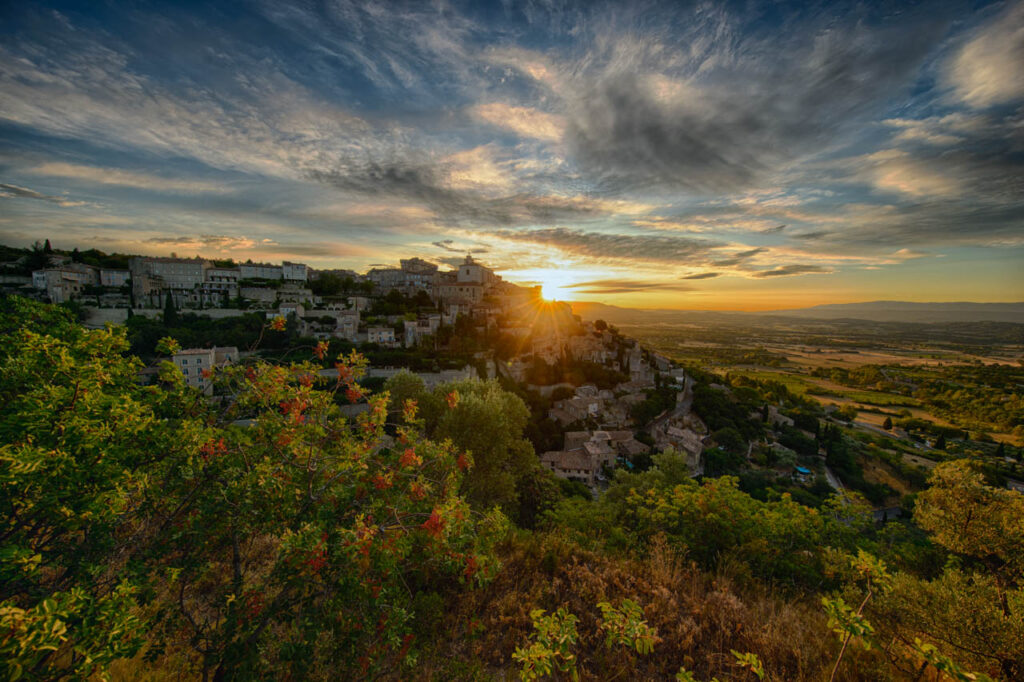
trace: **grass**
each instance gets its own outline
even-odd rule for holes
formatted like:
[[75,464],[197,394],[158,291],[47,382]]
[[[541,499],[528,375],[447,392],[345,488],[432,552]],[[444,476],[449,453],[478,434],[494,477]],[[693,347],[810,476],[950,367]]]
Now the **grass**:
[[742,376],[759,381],[773,381],[784,385],[790,392],[799,395],[805,395],[813,385],[809,382],[798,375],[792,373],[766,370],[728,369],[728,374]]
[[838,392],[838,396],[846,398],[852,401],[872,405],[885,407],[890,406],[903,406],[912,407],[919,406],[919,401],[911,397],[901,395],[882,392],[858,389],[849,389]]

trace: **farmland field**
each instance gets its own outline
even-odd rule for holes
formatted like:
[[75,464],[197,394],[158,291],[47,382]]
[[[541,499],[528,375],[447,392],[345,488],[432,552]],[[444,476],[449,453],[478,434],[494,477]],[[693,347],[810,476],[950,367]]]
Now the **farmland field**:
[[792,393],[816,400],[823,405],[848,406],[858,411],[858,423],[878,429],[887,419],[919,419],[938,427],[968,431],[980,438],[1022,445],[1024,440],[1024,326],[1012,324],[992,325],[985,334],[982,325],[941,326],[946,338],[937,342],[927,325],[913,325],[811,321],[776,321],[763,325],[738,325],[734,319],[696,324],[619,325],[624,332],[674,360],[726,376],[778,382]]

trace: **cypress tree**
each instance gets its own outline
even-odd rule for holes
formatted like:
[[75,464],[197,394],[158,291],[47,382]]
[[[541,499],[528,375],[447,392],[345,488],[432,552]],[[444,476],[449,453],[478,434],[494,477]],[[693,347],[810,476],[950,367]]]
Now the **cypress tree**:
[[177,311],[171,292],[166,292],[163,320],[165,327],[170,327],[178,325],[178,316]]

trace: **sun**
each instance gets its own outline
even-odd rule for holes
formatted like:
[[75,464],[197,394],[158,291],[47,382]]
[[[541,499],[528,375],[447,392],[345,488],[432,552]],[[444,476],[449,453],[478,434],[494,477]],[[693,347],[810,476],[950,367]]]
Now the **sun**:
[[577,281],[570,272],[551,269],[537,272],[537,278],[541,285],[541,294],[544,299],[550,301],[559,300],[563,301],[567,300],[571,300],[574,295],[573,286]]

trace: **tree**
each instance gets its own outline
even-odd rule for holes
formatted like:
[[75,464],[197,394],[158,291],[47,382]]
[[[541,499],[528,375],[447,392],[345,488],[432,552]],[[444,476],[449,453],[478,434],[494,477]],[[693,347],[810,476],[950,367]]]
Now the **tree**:
[[714,432],[711,437],[719,447],[728,452],[735,454],[746,454],[747,446],[747,442],[735,428],[727,427]]
[[179,323],[179,318],[174,300],[170,291],[168,291],[165,296],[165,300],[163,318],[163,323],[165,327],[176,327]]
[[891,418],[887,416],[882,425],[883,429],[888,431],[893,428],[893,423]]
[[0,565],[0,624],[6,635],[0,642],[0,672],[47,679],[67,674],[87,678],[117,658],[133,655],[142,644],[135,592],[128,572],[114,570],[112,559],[131,546],[132,534],[120,534],[133,508],[132,499],[144,484],[142,469],[161,459],[171,441],[170,423],[156,419],[163,396],[139,388],[134,378],[142,363],[124,355],[128,344],[121,329],[82,331],[64,310],[11,297],[0,314],[0,486],[0,531],[4,548]]
[[594,322],[594,326],[595,330],[600,331],[604,331],[608,329],[608,326],[605,320],[599,319]]
[[932,472],[929,488],[917,496],[913,519],[942,547],[958,556],[937,579],[928,581],[905,575],[897,575],[895,588],[885,607],[887,618],[906,635],[922,632],[939,642],[952,645],[973,664],[989,664],[996,661],[1006,679],[1020,679],[1024,672],[1024,552],[1024,497],[1017,492],[986,485],[982,474],[966,459],[939,464]]
[[392,415],[401,415],[407,401],[411,400],[421,403],[427,395],[426,385],[422,378],[407,370],[403,369],[394,375],[388,378],[384,385],[383,389],[389,396],[388,412]]
[[472,466],[463,480],[462,493],[474,508],[483,510],[498,506],[514,517],[519,500],[518,485],[539,463],[529,441],[524,438],[524,431],[531,414],[522,399],[512,393],[503,390],[497,380],[486,381],[470,380],[442,384],[435,388],[429,401],[424,401],[423,409],[430,437],[440,442],[450,438],[454,445],[465,453]]
[[[1024,577],[1024,526],[1019,522],[1024,516],[1024,497],[1014,491],[987,486],[982,475],[965,459],[941,464],[934,469],[930,479],[931,487],[918,495],[915,511],[915,519],[920,526],[931,533],[934,540],[951,551],[975,558],[987,567],[992,574],[998,576],[1004,589],[1016,584]],[[1004,596],[1002,600],[1004,610],[1010,610]]]
[[[338,359],[338,378],[325,383],[313,361],[281,366],[258,362],[217,370],[210,378],[233,397],[230,406],[214,409],[170,361],[160,364],[161,386],[142,387],[134,381],[141,363],[128,355],[124,329],[84,330],[55,308],[20,301],[0,309],[0,532],[0,669],[8,678],[100,677],[110,661],[135,655],[146,641],[154,644],[146,659],[160,656],[163,646],[178,652],[188,676],[219,679],[305,678],[352,679],[394,673],[413,653],[411,584],[430,591],[450,591],[486,580],[498,568],[491,549],[506,525],[500,514],[474,515],[458,494],[465,462],[451,442],[434,443],[422,437],[423,422],[410,406],[394,446],[384,440],[385,399],[368,395],[358,382],[364,363],[357,355]],[[368,397],[370,410],[351,421],[341,415],[334,393]],[[233,425],[242,415],[253,420],[250,428]]]
[[851,404],[847,404],[840,407],[835,414],[844,421],[849,422],[853,422],[858,415],[857,409]]
[[25,259],[25,267],[29,272],[47,268],[50,264],[50,255],[46,252],[45,248],[40,242],[36,241],[31,248]]
[[44,253],[48,254],[52,254],[53,250],[49,239],[47,238],[44,243],[44,248],[43,246]]
[[934,444],[934,449],[945,450],[947,445],[946,442],[945,434],[940,434],[936,440]]

